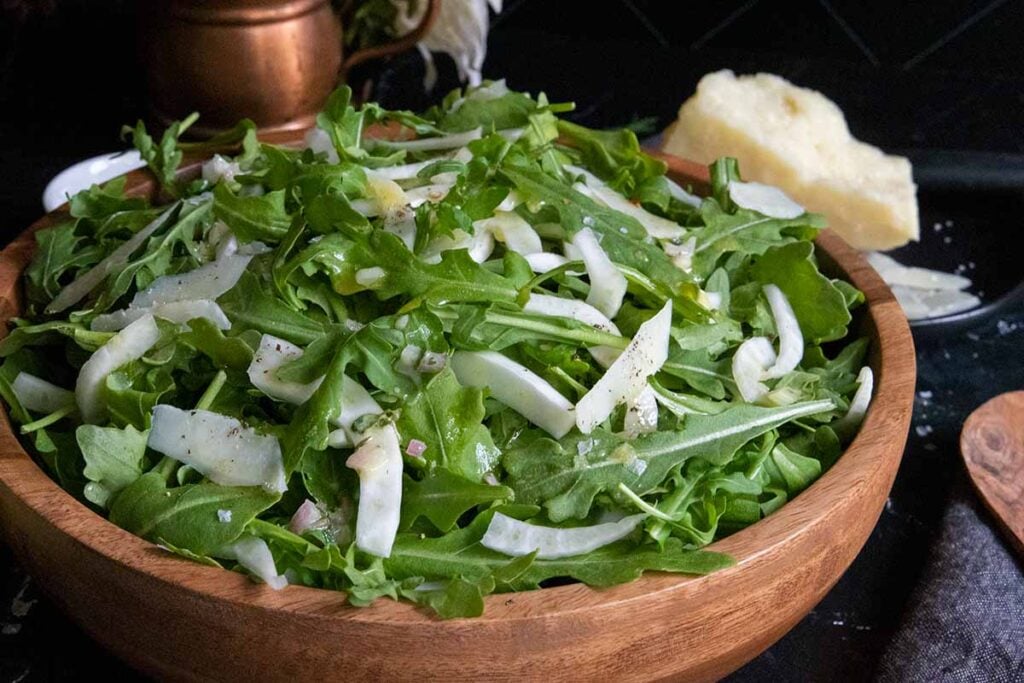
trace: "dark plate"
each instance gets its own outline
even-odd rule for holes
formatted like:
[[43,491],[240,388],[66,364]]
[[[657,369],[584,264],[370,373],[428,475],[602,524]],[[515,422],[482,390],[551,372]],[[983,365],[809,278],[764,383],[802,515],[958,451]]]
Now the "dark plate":
[[924,187],[919,192],[919,203],[922,208],[920,240],[889,253],[902,264],[962,274],[973,281],[970,291],[981,299],[982,305],[974,309],[955,314],[911,322],[916,335],[937,333],[975,323],[984,318],[996,314],[1024,298],[1024,259],[1018,247],[1020,233],[1024,232],[1024,189],[934,188]]

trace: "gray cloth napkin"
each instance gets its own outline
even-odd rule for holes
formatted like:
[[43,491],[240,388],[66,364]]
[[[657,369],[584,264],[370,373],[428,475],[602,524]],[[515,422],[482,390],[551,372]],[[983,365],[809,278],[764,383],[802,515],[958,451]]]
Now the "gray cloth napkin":
[[883,683],[893,681],[934,681],[994,683],[1024,681],[1024,573],[1021,562],[1014,556],[961,472],[943,520],[939,535],[922,578],[911,597],[901,625],[880,662],[877,679]]

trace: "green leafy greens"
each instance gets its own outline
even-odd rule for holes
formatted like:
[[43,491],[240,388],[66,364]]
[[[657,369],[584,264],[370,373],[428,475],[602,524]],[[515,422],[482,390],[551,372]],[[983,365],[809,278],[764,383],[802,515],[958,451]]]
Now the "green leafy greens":
[[[202,147],[178,142],[195,117],[174,124],[156,141],[141,123],[127,131],[173,204],[171,210],[126,195],[122,179],[73,196],[69,220],[38,232],[36,255],[24,274],[27,307],[0,345],[0,391],[32,452],[63,487],[120,526],[194,561],[244,569],[273,585],[283,581],[345,591],[355,606],[383,597],[412,600],[444,618],[481,615],[489,593],[536,589],[566,579],[601,587],[632,580],[646,571],[704,574],[730,565],[731,559],[702,547],[761,519],[806,488],[834,463],[851,431],[843,419],[858,389],[867,342],[847,339],[860,292],[819,272],[812,239],[823,224],[817,215],[775,218],[735,205],[727,187],[740,173],[733,159],[712,165],[712,194],[696,207],[677,198],[662,163],[645,154],[630,131],[593,131],[558,117],[572,106],[508,90],[501,82],[453,94],[423,115],[353,104],[347,87],[330,97],[305,150],[260,144],[250,121]],[[596,384],[641,353],[665,359],[629,380],[606,380],[616,397],[583,433],[579,416]],[[509,524],[532,524],[552,542],[516,551],[495,549],[492,524],[498,512]],[[199,181],[179,182],[182,152],[240,143],[239,154],[210,161]],[[76,383],[95,385],[102,421],[86,424],[67,396]],[[641,521],[576,553],[555,552],[564,538],[585,538],[616,526],[616,520]],[[750,342],[780,350],[763,368],[743,364]],[[659,319],[668,321],[668,333],[634,349]],[[250,558],[252,547],[267,549],[276,576]],[[767,294],[774,286],[792,310],[791,320]],[[78,307],[51,313],[60,293]],[[590,233],[598,247],[582,252],[577,239]],[[764,390],[744,401],[752,381]]]

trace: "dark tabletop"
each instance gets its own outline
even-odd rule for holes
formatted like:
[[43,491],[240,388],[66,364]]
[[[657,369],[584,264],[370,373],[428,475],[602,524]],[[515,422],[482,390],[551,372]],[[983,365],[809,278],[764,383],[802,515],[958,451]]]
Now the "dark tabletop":
[[[706,3],[704,9],[665,10],[671,3],[631,1],[600,3],[510,0],[494,26],[484,75],[507,78],[510,86],[577,102],[576,120],[591,126],[634,125],[642,134],[662,130],[703,73],[728,66],[739,72],[770,71],[825,92],[842,107],[856,136],[886,148],[908,150],[919,163],[922,240],[896,254],[907,262],[967,272],[985,302],[995,302],[1022,279],[1020,252],[1009,248],[1024,214],[1024,187],[1012,175],[1024,167],[1024,80],[1017,67],[1024,62],[1024,12],[1020,1],[920,3],[801,2],[781,8],[764,0]],[[978,405],[998,393],[1024,387],[1024,302],[1018,298],[960,323],[915,329],[919,378],[913,425],[894,489],[865,548],[833,590],[801,623],[769,650],[732,676],[732,680],[862,680],[871,678],[883,650],[900,623],[908,595],[921,574],[953,482],[962,471],[957,444],[962,420]],[[131,2],[4,2],[0,11],[0,242],[6,242],[39,216],[41,190],[51,175],[76,160],[123,147],[117,136],[120,125],[144,115],[140,70],[131,58]],[[0,545],[0,680],[70,680],[133,675],[59,613]],[[419,85],[424,67],[411,55],[372,72],[378,97],[388,106],[417,107],[433,101],[456,81],[445,63],[438,91],[424,95]],[[994,167],[998,173],[971,172]]]

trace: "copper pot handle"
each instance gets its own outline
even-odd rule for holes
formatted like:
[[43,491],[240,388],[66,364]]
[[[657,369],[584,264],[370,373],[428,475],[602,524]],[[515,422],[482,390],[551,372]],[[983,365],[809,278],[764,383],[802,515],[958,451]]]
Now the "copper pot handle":
[[440,0],[427,0],[427,6],[424,15],[419,24],[414,30],[393,42],[361,49],[356,51],[343,61],[340,71],[340,80],[344,83],[350,70],[361,63],[374,59],[394,55],[414,47],[429,30],[436,19],[440,9]]

